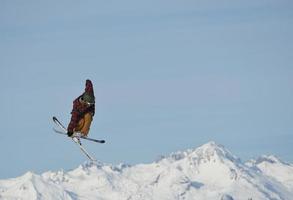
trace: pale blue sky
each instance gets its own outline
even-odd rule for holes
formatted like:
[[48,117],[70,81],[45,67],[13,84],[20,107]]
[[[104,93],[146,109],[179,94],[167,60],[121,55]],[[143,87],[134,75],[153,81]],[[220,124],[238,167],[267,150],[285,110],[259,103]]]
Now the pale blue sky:
[[74,168],[86,160],[77,147],[64,137],[53,132],[51,119],[54,114],[67,125],[69,118],[73,99],[83,92],[86,78],[93,80],[97,102],[96,111],[90,137],[107,140],[105,146],[84,142],[85,147],[102,162],[117,164],[121,162],[133,164],[154,161],[159,155],[189,148],[193,148],[212,140],[224,145],[243,160],[263,154],[274,154],[289,162],[293,162],[293,129],[292,125],[293,115],[293,38],[293,1],[269,0],[242,1],[237,0],[135,1],[15,1],[1,0],[0,5],[0,87],[1,93],[0,104],[1,116],[0,153],[2,161],[0,167],[0,179],[18,176],[29,170],[39,173],[49,170],[67,169]]

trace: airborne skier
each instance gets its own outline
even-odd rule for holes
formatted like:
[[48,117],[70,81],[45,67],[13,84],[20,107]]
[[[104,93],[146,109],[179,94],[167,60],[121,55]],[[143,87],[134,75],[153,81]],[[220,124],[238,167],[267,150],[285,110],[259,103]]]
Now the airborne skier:
[[73,101],[73,108],[71,114],[71,120],[68,126],[67,131],[67,135],[70,137],[81,137],[79,136],[87,137],[89,132],[92,120],[95,113],[95,99],[92,82],[88,79],[86,81],[84,93],[78,97]]
[[85,90],[83,94],[76,98],[73,102],[73,108],[71,114],[71,120],[69,124],[67,130],[63,125],[54,115],[53,122],[62,130],[56,130],[54,127],[53,130],[57,133],[67,135],[78,145],[80,149],[93,163],[97,160],[89,154],[83,146],[80,140],[80,138],[98,143],[105,143],[105,140],[99,140],[87,137],[89,132],[92,120],[95,113],[95,99],[92,82],[88,78],[86,81]]

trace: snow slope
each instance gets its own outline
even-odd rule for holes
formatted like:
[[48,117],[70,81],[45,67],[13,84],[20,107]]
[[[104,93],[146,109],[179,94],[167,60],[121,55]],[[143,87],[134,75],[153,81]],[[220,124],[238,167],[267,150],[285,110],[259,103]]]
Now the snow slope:
[[71,171],[67,171],[47,172],[40,175],[29,172],[20,177],[6,180],[0,180],[0,199],[16,199],[39,200],[57,199],[72,200],[80,199],[89,200],[93,199],[100,200],[232,200],[293,200],[293,165],[284,162],[273,156],[264,156],[246,163],[242,163],[240,159],[231,154],[226,148],[213,142],[210,142],[195,149],[191,149],[174,153],[150,164],[140,164],[132,166],[122,164],[115,166],[107,164],[92,164],[86,163]]

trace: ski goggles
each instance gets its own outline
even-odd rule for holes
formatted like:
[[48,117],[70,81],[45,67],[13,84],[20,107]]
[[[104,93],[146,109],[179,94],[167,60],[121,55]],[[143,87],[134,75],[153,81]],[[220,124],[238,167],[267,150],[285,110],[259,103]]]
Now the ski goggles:
[[96,103],[84,102],[89,106],[94,105]]

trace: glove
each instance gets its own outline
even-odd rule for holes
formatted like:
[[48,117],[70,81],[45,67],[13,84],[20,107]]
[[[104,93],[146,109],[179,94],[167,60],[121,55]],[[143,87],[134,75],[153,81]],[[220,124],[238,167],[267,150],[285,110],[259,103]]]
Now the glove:
[[73,134],[73,131],[68,131],[67,134],[70,138]]

